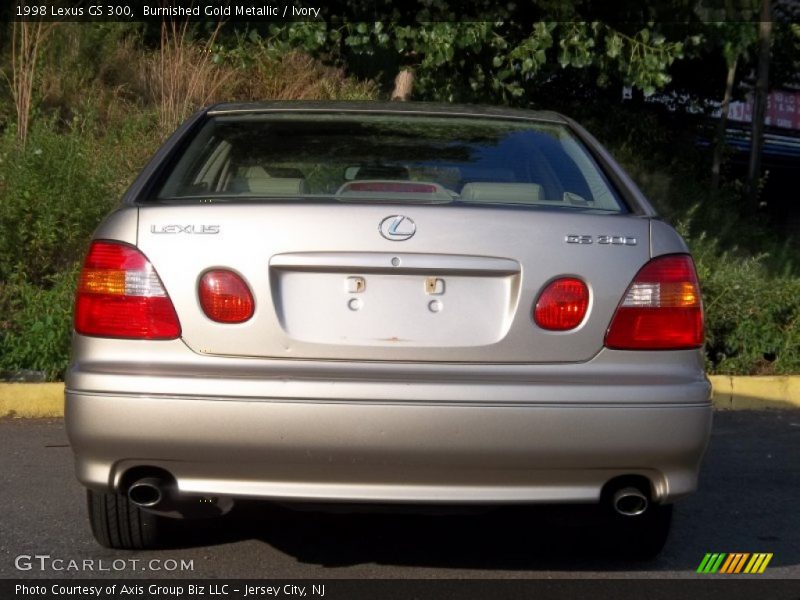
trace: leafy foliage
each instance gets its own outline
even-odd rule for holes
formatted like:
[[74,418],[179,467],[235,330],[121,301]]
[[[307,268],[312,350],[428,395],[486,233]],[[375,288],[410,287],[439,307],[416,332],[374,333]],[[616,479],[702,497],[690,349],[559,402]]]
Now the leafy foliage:
[[9,129],[0,140],[0,228],[0,280],[9,281],[15,273],[25,272],[25,279],[33,285],[44,284],[52,277],[66,270],[76,257],[82,254],[86,240],[103,215],[107,213],[114,202],[110,184],[114,175],[108,164],[98,160],[91,135],[76,122],[65,134],[55,131],[53,124],[39,121],[30,133],[27,146],[20,150]]
[[71,326],[70,322],[76,270],[92,231],[114,203],[115,171],[107,155],[98,155],[91,131],[76,122],[64,132],[57,131],[52,121],[34,122],[25,149],[19,148],[10,129],[0,139],[0,238],[0,348],[0,370],[30,369],[44,372],[50,378],[59,377],[66,365]]
[[15,272],[10,281],[0,284],[0,312],[9,317],[1,322],[0,341],[3,351],[0,355],[0,371],[14,372],[23,369],[41,372],[50,380],[61,378],[68,364],[68,350],[72,328],[72,304],[79,263],[73,263],[63,271],[48,277],[44,284],[34,284],[25,279],[24,273]]
[[[377,59],[370,64],[384,66],[383,79],[388,82],[398,67],[412,67],[416,74],[417,96],[423,99],[453,101],[517,102],[530,89],[563,69],[592,69],[600,86],[607,86],[614,81],[637,87],[650,94],[670,81],[669,66],[683,54],[683,41],[670,41],[652,25],[627,33],[600,21],[537,22],[505,20],[471,22],[434,20],[409,24],[403,21],[349,22],[337,25],[320,22],[304,22],[272,27],[268,35],[271,44],[302,48],[308,52],[333,56],[357,66],[359,58]],[[260,39],[259,33],[251,32],[251,39]]]
[[689,216],[678,228],[686,238],[694,255],[703,290],[706,316],[706,350],[709,370],[723,374],[749,374],[753,375],[798,373],[800,368],[800,278],[772,274],[765,265],[766,255],[749,255],[736,250],[722,250],[718,241],[704,233],[694,236],[690,233]]

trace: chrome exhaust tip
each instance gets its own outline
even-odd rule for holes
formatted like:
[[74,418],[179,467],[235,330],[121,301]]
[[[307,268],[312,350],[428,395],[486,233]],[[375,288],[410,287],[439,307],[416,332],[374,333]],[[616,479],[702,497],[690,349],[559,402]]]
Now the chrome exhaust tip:
[[140,507],[147,508],[153,508],[162,503],[166,496],[164,489],[168,484],[162,479],[154,477],[147,477],[135,481],[128,489],[127,496],[132,503]]
[[647,511],[649,504],[648,497],[637,488],[633,487],[625,487],[615,492],[612,502],[613,508],[618,514],[626,516],[636,516],[641,515]]

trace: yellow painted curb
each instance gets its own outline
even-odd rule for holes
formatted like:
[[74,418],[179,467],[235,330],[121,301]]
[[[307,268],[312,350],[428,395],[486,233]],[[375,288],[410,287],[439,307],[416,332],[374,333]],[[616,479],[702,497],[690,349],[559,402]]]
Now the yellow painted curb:
[[0,383],[0,417],[34,418],[53,417],[62,417],[64,412],[64,383]]
[[[800,408],[800,376],[746,376],[709,376],[713,386],[712,399],[714,408],[725,410],[747,410]],[[0,418],[6,417],[27,418],[63,417],[64,383],[0,383]]]
[[793,408],[800,408],[800,376],[721,376],[709,376],[713,386],[712,399],[714,407],[718,409],[749,410],[753,409],[774,408],[780,409]]

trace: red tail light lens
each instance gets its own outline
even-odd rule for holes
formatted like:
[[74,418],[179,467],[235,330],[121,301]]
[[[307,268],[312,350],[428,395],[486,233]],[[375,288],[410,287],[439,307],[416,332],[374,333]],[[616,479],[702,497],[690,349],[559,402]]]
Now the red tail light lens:
[[254,312],[254,301],[248,286],[240,276],[230,270],[213,270],[205,273],[199,283],[199,298],[202,309],[209,318],[215,321],[223,323],[241,323],[250,319]]
[[94,336],[141,339],[173,339],[180,336],[181,328],[172,303],[155,270],[145,256],[135,247],[116,242],[94,241],[91,246],[81,273],[77,292],[75,314],[75,330],[80,334]]
[[619,349],[652,350],[699,348],[703,344],[704,328],[701,295],[693,261],[689,255],[670,255],[652,260],[641,269],[629,287],[613,318],[606,335],[605,345],[610,348]]
[[552,282],[543,290],[538,299],[534,311],[534,321],[540,328],[556,331],[563,331],[573,329],[579,325],[585,317],[589,302],[589,293],[586,284],[577,278],[560,278]]

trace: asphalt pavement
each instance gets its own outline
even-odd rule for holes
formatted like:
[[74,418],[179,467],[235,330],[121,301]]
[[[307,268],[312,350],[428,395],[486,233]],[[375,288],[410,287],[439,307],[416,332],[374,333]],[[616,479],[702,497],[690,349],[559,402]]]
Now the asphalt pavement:
[[516,508],[475,515],[321,514],[251,503],[240,505],[225,518],[181,528],[177,547],[157,551],[137,552],[107,550],[94,543],[88,524],[84,491],[74,478],[72,456],[61,420],[0,419],[0,578],[107,577],[194,578],[653,578],[703,577],[695,572],[706,552],[769,552],[775,555],[761,578],[800,578],[800,410],[716,412],[711,444],[703,466],[699,493],[677,504],[671,537],[661,555],[652,561],[636,562],[610,555],[603,541],[599,540],[591,511],[562,507]]

